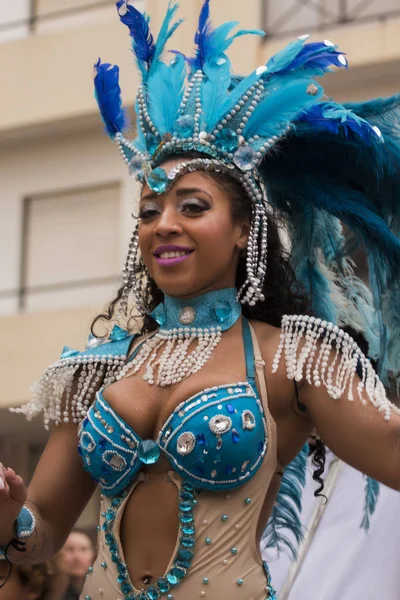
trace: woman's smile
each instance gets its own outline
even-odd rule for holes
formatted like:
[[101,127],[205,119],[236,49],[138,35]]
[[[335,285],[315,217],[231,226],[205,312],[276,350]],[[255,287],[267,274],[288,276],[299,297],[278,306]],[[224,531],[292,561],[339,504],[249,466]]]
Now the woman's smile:
[[164,245],[158,247],[154,253],[157,263],[161,266],[173,266],[182,262],[186,260],[195,250],[190,248],[174,245]]

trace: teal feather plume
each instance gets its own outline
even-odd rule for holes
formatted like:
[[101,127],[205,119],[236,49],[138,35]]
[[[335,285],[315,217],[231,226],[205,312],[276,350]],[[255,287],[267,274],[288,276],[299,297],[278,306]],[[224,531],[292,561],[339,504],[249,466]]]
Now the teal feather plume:
[[238,22],[232,21],[227,22],[216,28],[213,27],[210,19],[209,0],[205,0],[199,18],[198,28],[195,37],[195,43],[196,47],[194,56],[187,58],[188,63],[190,67],[190,74],[192,75],[199,70],[203,71],[206,64],[215,61],[224,54],[236,38],[248,34],[265,36],[265,32],[257,29],[245,30],[241,30],[230,36],[229,35],[233,28],[238,25]]
[[318,93],[312,96],[306,92],[311,80],[307,78],[295,78],[288,82],[274,93],[266,97],[255,109],[248,121],[243,132],[244,137],[248,139],[257,134],[264,137],[271,137],[274,135],[281,135],[282,131],[280,125],[289,123],[295,119],[306,107],[315,102],[317,98],[322,96],[323,92],[322,88],[318,86]]
[[156,64],[160,59],[165,49],[166,44],[173,34],[183,21],[181,18],[171,25],[171,22],[175,15],[179,7],[178,3],[172,3],[170,0],[168,7],[167,12],[165,16],[158,35],[156,40],[154,56],[152,64]]
[[184,58],[178,53],[168,65],[161,60],[166,44],[181,23],[182,19],[172,22],[179,7],[177,3],[170,2],[156,41],[154,56],[148,72],[146,84],[148,99],[149,114],[160,135],[173,131],[175,123],[183,96],[186,73]]
[[365,498],[363,520],[362,518],[361,527],[364,531],[368,532],[370,528],[370,521],[376,509],[377,504],[380,492],[380,484],[375,480],[369,477],[366,477],[365,492]]
[[335,45],[328,42],[316,42],[304,44],[308,36],[303,36],[288,44],[283,50],[271,57],[267,64],[269,74],[282,74],[290,72],[301,71],[310,75],[317,76],[321,76],[330,71],[330,66],[335,66],[340,68],[347,67],[347,61],[344,56]]
[[[134,143],[135,146],[140,152],[145,153],[147,152],[146,144],[146,140],[143,133],[141,126],[137,126],[137,136]],[[138,125],[139,121],[139,108],[138,101],[136,98],[135,105],[136,122]]]
[[278,552],[282,551],[286,546],[294,560],[297,556],[297,547],[303,538],[303,529],[300,517],[302,506],[302,495],[306,480],[307,457],[309,448],[307,443],[292,462],[285,468],[277,498],[266,528],[262,537],[262,543],[265,548],[277,548]]
[[287,68],[296,58],[303,48],[306,40],[310,36],[306,35],[290,42],[287,46],[277,53],[270,58],[266,65],[268,70],[269,74],[277,73]]
[[161,135],[165,133],[173,131],[175,122],[178,114],[180,105],[183,97],[186,72],[185,60],[182,56],[176,55],[167,66],[162,60],[152,67],[147,84],[147,88],[149,104],[149,114],[158,131]]
[[225,101],[231,82],[230,62],[228,58],[224,56],[222,64],[207,62],[204,67],[204,71],[206,78],[202,87],[202,107],[203,107],[200,124],[201,129],[207,131],[212,131],[217,121],[216,115],[218,114],[222,103]]
[[[364,246],[368,259],[370,284],[375,314],[372,332],[369,306],[360,317],[366,320],[360,331],[373,333],[374,349],[376,354],[376,337],[380,338],[378,372],[386,385],[392,371],[396,374],[400,372],[400,354],[389,341],[399,336],[398,322],[393,317],[398,309],[398,289],[400,274],[398,267],[400,259],[400,240],[395,231],[399,220],[400,174],[400,151],[394,134],[388,146],[386,132],[384,145],[373,141],[368,145],[356,134],[351,133],[344,144],[340,134],[316,131],[304,124],[295,123],[296,127],[287,138],[280,140],[278,152],[268,154],[268,160],[263,161],[261,169],[271,204],[284,214],[292,230],[304,231],[303,223],[296,220],[304,206],[310,205],[319,213],[332,215],[345,223],[356,238]],[[347,324],[352,325],[354,312],[349,302]],[[346,324],[346,313],[341,313],[342,326]]]

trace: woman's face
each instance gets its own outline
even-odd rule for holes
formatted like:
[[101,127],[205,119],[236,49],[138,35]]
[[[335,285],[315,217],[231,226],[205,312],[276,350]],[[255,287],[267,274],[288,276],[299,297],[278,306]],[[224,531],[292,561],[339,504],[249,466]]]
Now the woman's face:
[[[157,195],[146,184],[142,191],[139,212],[140,219],[139,232],[139,243],[141,254],[151,276],[162,291],[169,295],[184,298],[189,298],[202,293],[227,287],[234,287],[238,260],[240,251],[246,247],[248,232],[248,222],[233,223],[231,200],[212,178],[199,171],[186,174],[179,178],[164,194]],[[162,166],[168,171],[182,160],[172,160]]]

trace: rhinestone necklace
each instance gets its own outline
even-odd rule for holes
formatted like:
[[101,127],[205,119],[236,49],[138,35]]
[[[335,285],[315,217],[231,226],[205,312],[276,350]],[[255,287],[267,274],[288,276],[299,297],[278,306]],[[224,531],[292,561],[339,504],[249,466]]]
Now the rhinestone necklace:
[[213,351],[221,340],[222,332],[231,328],[241,315],[241,305],[237,299],[237,291],[234,287],[209,292],[189,300],[182,300],[165,294],[164,303],[157,306],[155,310],[149,314],[160,324],[160,329],[141,346],[138,351],[123,369],[126,374],[129,370],[134,375],[144,366],[145,370],[142,378],[150,384],[155,384],[163,387],[177,383],[200,370],[209,359]]

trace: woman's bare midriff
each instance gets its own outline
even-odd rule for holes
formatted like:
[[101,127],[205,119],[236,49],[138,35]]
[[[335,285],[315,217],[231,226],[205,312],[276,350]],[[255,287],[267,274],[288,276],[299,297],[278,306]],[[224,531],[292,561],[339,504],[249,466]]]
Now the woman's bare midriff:
[[[176,551],[178,531],[178,489],[175,483],[168,478],[168,462],[164,459],[161,464],[147,470],[144,480],[139,482],[134,489],[128,501],[122,518],[120,536],[126,562],[132,583],[136,589],[141,589],[144,585],[148,585],[164,575]],[[257,529],[256,544],[259,549],[261,535],[264,530],[280,484],[280,476],[276,475],[271,485],[264,504]],[[167,466],[167,471],[161,472],[160,466]]]
[[129,573],[134,586],[138,589],[154,581],[165,574],[170,560],[174,555],[178,533],[178,489],[174,482],[167,480],[168,463],[163,459],[167,467],[164,481],[160,471],[150,470],[149,477],[138,483],[134,489],[126,505],[121,524],[121,541]]

